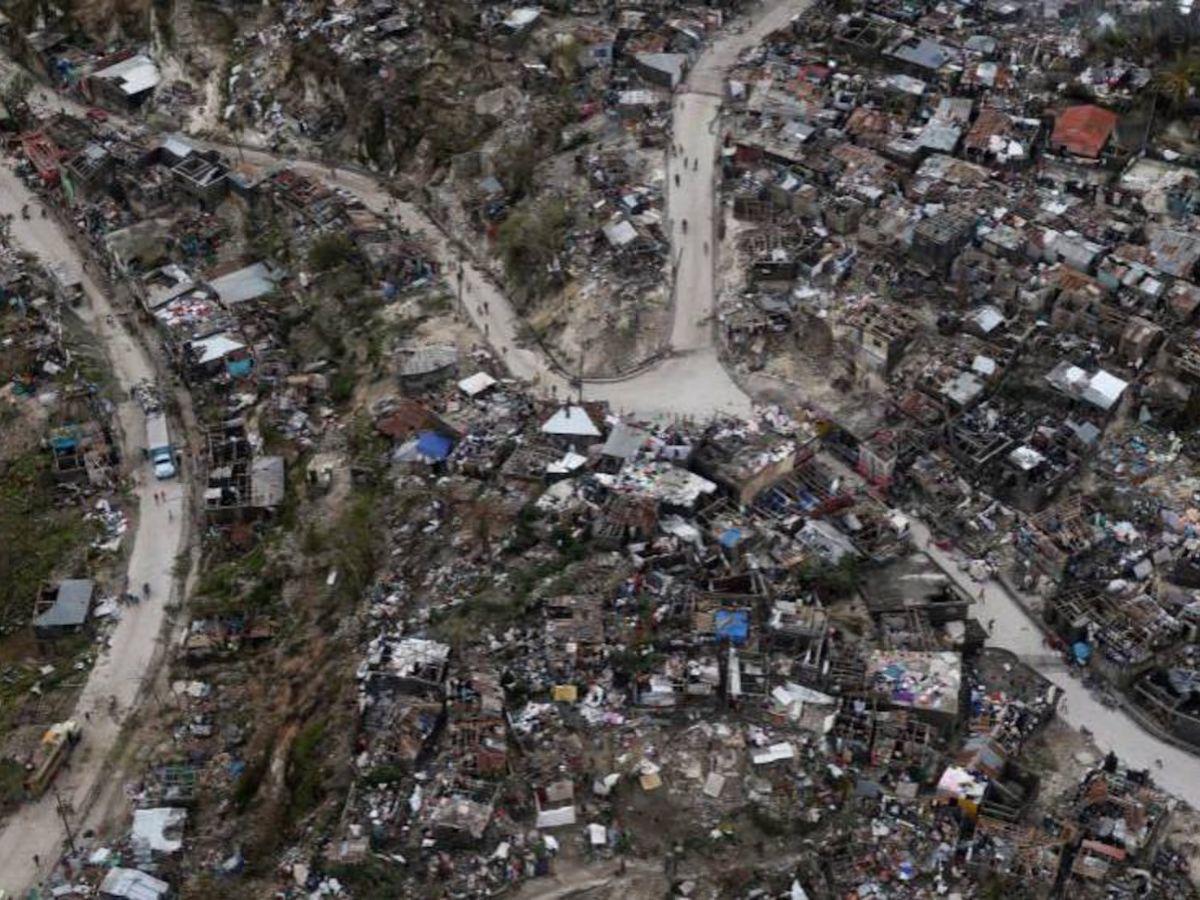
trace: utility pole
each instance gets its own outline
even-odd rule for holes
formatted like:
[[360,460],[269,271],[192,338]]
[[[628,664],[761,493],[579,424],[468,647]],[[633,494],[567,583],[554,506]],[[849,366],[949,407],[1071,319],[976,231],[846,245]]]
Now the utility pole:
[[587,342],[585,340],[581,345],[579,368],[577,380],[578,398],[579,405],[583,404],[583,384],[585,364],[585,358],[587,346]]
[[73,855],[78,853],[74,838],[74,834],[71,827],[68,817],[68,808],[62,798],[57,786],[52,786],[55,802],[57,812],[62,822],[66,835],[68,844]]
[[470,318],[465,307],[463,297],[464,273],[464,265],[462,253],[460,248],[459,254],[457,274],[458,298],[458,307],[465,320],[469,321]]

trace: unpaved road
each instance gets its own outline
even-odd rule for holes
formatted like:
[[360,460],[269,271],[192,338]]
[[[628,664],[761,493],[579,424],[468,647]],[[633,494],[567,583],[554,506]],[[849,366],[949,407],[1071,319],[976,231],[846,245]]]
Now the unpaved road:
[[[111,636],[110,648],[98,660],[77,703],[74,716],[84,727],[83,739],[71,759],[70,770],[61,772],[55,783],[65,803],[82,814],[103,789],[116,789],[105,777],[104,764],[126,717],[135,705],[140,686],[151,669],[165,617],[164,603],[172,588],[174,558],[181,549],[183,531],[182,488],[178,480],[158,483],[140,456],[145,441],[144,418],[139,406],[128,398],[117,406],[126,457],[134,463],[140,479],[136,492],[138,505],[136,527],[127,539],[133,540],[128,572],[129,584],[139,587],[146,582],[152,587],[150,600],[125,608]],[[65,834],[50,792],[38,802],[26,805],[11,817],[0,833],[0,887],[20,896],[59,856]],[[8,167],[0,164],[0,212],[14,214],[14,242],[49,263],[61,264],[71,273],[82,273],[80,256],[53,219],[40,217],[38,201]],[[141,380],[155,378],[150,360],[97,286],[85,275],[82,280],[89,302],[80,315],[104,347],[116,379],[126,399],[130,388]],[[34,214],[28,222],[20,219],[20,207],[27,202]],[[155,503],[154,492],[166,490],[168,497],[166,504]],[[40,858],[43,872],[35,871],[34,854]]]

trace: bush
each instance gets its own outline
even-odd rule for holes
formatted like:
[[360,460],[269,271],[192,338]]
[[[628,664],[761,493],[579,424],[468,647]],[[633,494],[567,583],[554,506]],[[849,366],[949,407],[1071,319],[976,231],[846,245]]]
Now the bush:
[[308,255],[309,264],[316,272],[325,272],[339,267],[348,262],[355,252],[355,247],[349,237],[340,232],[322,235],[315,240],[310,247]]
[[290,749],[285,781],[290,793],[287,814],[288,824],[294,824],[318,805],[324,794],[322,786],[325,776],[321,748],[328,724],[324,721],[318,720],[309,723],[297,735]]
[[497,236],[497,251],[504,263],[506,274],[515,292],[525,300],[535,299],[541,296],[554,282],[549,268],[564,248],[567,233],[571,225],[571,215],[567,204],[556,198],[548,198],[524,205],[516,211],[500,226]]

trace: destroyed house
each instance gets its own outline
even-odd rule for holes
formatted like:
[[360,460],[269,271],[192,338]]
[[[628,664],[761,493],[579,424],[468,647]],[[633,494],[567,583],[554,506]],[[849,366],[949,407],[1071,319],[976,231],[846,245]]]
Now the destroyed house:
[[89,143],[63,164],[63,173],[73,189],[83,194],[101,191],[107,187],[116,168],[116,162],[112,155],[103,147],[95,143]]
[[462,769],[473,777],[500,777],[508,771],[507,724],[504,706],[504,692],[496,675],[490,671],[476,669],[461,677],[450,678],[447,683],[446,743]]
[[483,837],[492,820],[496,798],[500,788],[493,783],[463,776],[451,778],[450,783],[435,786],[436,793],[427,801],[421,812],[421,823],[439,843],[455,847],[476,845]]
[[858,352],[858,357],[871,371],[885,376],[892,371],[899,362],[909,344],[918,332],[918,321],[913,314],[898,305],[885,306],[872,303],[863,306],[847,315],[841,326],[849,332]]
[[1111,591],[1105,583],[1079,580],[1061,586],[1045,607],[1043,614],[1046,621],[1071,647],[1076,660],[1088,663],[1116,684],[1125,686],[1153,667],[1159,654],[1177,645],[1183,638],[1185,628],[1179,620],[1167,613],[1155,599],[1146,594]]
[[700,704],[707,705],[715,703],[721,694],[722,676],[719,658],[714,645],[708,645],[691,653],[677,652],[668,654],[656,668],[636,675],[631,685],[631,698],[635,705],[649,711],[672,712]]
[[738,441],[724,438],[704,441],[696,450],[694,464],[698,472],[725,488],[740,504],[749,505],[765,490],[793,471],[799,450],[794,440],[777,437],[755,440]]
[[1142,709],[1171,734],[1195,748],[1200,748],[1200,670],[1180,665],[1167,667],[1157,666],[1134,683],[1132,696]]
[[362,725],[368,753],[376,764],[414,766],[432,749],[433,743],[443,724],[446,702],[445,682],[449,647],[430,640],[414,638],[396,640],[381,636],[371,642],[367,659],[359,672]]
[[865,677],[868,690],[882,705],[909,710],[918,717],[940,727],[952,726],[960,715],[963,699],[962,659],[960,653],[951,651],[921,652],[897,650],[875,650],[868,654]]
[[282,503],[285,493],[285,468],[283,456],[254,456],[243,419],[232,419],[208,429],[205,434],[205,460],[207,467],[204,507],[206,517],[212,523],[229,524],[272,513]]
[[1015,542],[1017,549],[1039,569],[1057,580],[1070,571],[1096,547],[1104,535],[1088,521],[1093,512],[1083,501],[1082,494],[1063,500],[1043,511],[1026,517],[1018,525]]
[[914,553],[881,569],[861,586],[860,591],[869,612],[875,619],[888,614],[914,612],[920,614],[931,626],[939,627],[949,622],[966,620],[972,599],[957,583],[946,574],[925,553]]
[[944,273],[948,271],[958,254],[972,242],[975,229],[975,217],[968,212],[952,210],[938,213],[923,220],[914,229],[911,251],[915,259],[935,271]]
[[87,421],[73,422],[53,427],[47,439],[51,454],[52,472],[56,481],[63,482],[87,483],[98,486],[106,484],[110,481],[113,464],[117,461],[117,452],[112,441],[110,428],[93,419]]
[[919,770],[932,771],[939,758],[939,748],[943,743],[935,729],[904,711],[882,709],[859,700],[844,700],[832,719],[826,738],[831,753],[841,764],[859,766],[872,781],[886,775],[897,776]]
[[175,182],[184,195],[195,201],[204,209],[212,209],[223,199],[228,190],[227,169],[220,161],[218,155],[214,150],[207,153],[192,153],[174,166],[171,170]]

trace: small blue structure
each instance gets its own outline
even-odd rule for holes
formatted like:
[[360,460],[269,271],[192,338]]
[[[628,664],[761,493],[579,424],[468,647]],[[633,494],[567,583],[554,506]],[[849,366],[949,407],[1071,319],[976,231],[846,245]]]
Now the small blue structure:
[[749,629],[749,616],[748,611],[743,609],[733,610],[721,609],[714,613],[715,632],[718,641],[728,641],[739,645],[745,643],[748,637]]
[[454,443],[451,438],[433,431],[425,431],[418,434],[417,450],[423,456],[435,462],[440,462],[445,460],[453,449]]

